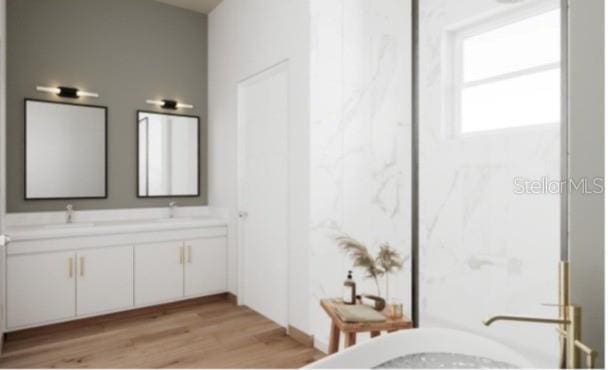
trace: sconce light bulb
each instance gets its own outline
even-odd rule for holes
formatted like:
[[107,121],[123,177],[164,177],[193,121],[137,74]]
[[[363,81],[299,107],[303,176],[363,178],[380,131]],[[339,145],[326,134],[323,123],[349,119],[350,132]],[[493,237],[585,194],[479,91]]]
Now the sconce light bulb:
[[85,97],[98,98],[99,96],[99,94],[91,92],[81,91],[79,90],[77,93],[78,96],[81,97]]
[[50,87],[38,86],[37,85],[36,90],[40,92],[45,92],[55,94],[59,94],[61,91],[61,89],[56,87]]

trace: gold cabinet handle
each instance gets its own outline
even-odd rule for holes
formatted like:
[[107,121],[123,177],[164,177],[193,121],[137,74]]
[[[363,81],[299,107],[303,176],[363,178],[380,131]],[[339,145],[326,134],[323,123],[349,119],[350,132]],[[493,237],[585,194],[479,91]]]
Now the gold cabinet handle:
[[183,265],[184,263],[184,248],[182,245],[180,248],[180,264]]
[[85,272],[85,261],[84,257],[81,256],[80,259],[80,276],[83,277]]
[[74,273],[74,261],[72,257],[70,257],[68,261],[69,265],[69,278],[71,279],[73,277]]
[[192,246],[188,246],[188,263],[192,263]]

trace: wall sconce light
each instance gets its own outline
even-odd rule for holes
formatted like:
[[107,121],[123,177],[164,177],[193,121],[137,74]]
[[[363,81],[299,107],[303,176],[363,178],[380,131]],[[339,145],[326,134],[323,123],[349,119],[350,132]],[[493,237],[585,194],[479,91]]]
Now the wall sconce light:
[[186,109],[193,109],[194,107],[193,105],[189,104],[180,103],[174,100],[168,100],[165,99],[161,100],[147,100],[146,103],[152,105],[156,105],[164,109],[176,110],[181,108]]
[[64,86],[56,87],[49,87],[37,86],[36,90],[40,92],[45,92],[55,94],[61,97],[65,98],[69,98],[76,99],[82,97],[99,98],[99,94],[92,92],[83,91],[76,88],[70,87],[62,87]]

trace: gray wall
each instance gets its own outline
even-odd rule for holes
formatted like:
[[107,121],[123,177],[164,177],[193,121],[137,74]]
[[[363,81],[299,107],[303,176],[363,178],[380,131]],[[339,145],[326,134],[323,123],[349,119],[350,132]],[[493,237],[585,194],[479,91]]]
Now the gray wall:
[[[575,179],[604,177],[604,4],[604,0],[571,0],[570,27],[570,176]],[[604,237],[604,194],[591,195],[573,191],[570,202],[570,257],[572,265],[572,302],[581,306],[583,311],[583,341],[600,353],[598,367],[602,368],[604,363]]]
[[179,113],[201,116],[201,196],[197,198],[180,198],[179,205],[207,205],[207,19],[205,15],[147,0],[8,0],[7,13],[8,22],[7,137],[7,212],[51,211],[64,209],[67,201],[24,201],[24,98],[57,99],[54,95],[37,93],[36,86],[73,86],[100,93],[101,99],[82,99],[82,103],[109,106],[109,148],[108,199],[70,201],[78,209],[102,209],[165,206],[171,199],[137,199],[136,194],[136,113],[138,109],[159,110],[145,103],[146,99],[171,98],[195,105],[195,110],[185,110]]

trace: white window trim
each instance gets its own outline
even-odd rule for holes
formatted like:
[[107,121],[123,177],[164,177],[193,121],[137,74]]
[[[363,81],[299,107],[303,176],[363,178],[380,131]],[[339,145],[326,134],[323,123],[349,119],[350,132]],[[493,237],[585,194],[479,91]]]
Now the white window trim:
[[[474,132],[462,132],[462,92],[467,88],[511,79],[517,77],[561,68],[561,62],[550,63],[487,78],[464,83],[463,78],[464,73],[463,66],[463,43],[465,39],[485,33],[537,15],[560,9],[561,3],[555,0],[543,0],[536,2],[532,2],[487,13],[469,20],[447,27],[443,36],[442,78],[443,82],[443,133],[445,137],[458,138],[474,137],[482,135],[499,133],[507,130],[511,131],[529,129],[531,126],[523,126],[485,130]],[[535,124],[534,127],[558,125],[560,121]]]

